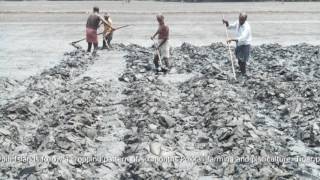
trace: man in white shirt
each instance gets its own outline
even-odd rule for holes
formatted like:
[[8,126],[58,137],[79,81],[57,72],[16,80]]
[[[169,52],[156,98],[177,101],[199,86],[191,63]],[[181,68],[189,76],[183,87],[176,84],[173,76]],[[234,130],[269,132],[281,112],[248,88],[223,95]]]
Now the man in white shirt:
[[247,17],[246,13],[240,13],[238,21],[232,24],[229,24],[229,22],[223,19],[223,23],[226,24],[227,29],[235,30],[236,34],[236,38],[232,38],[227,40],[227,43],[231,43],[232,41],[236,42],[236,47],[235,51],[236,57],[237,58],[241,73],[244,76],[246,76],[246,62],[249,60],[252,37],[251,32],[251,28],[248,22],[247,21]]

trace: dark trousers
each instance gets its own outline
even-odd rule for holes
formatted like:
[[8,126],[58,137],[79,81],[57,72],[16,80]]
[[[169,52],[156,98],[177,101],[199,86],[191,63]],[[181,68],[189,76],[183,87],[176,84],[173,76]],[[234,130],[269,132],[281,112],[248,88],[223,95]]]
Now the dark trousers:
[[242,75],[246,75],[246,63],[249,59],[251,46],[249,45],[239,45],[241,46],[237,46],[235,50],[235,53],[238,60],[238,62],[240,69]]
[[240,69],[242,75],[246,75],[246,61],[243,61],[243,62],[239,60],[238,61],[238,62]]
[[91,52],[92,44],[94,45],[94,52],[97,50],[98,46],[98,44],[94,43],[89,43],[88,41],[88,47],[87,52]]

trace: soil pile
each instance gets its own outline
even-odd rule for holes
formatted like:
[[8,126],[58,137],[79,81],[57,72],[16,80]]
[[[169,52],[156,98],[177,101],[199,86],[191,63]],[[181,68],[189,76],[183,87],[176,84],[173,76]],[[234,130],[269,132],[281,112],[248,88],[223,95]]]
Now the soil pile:
[[[59,65],[21,82],[5,79],[0,82],[1,93],[6,94],[11,90],[24,87],[20,94],[5,99],[0,107],[0,144],[1,165],[0,177],[6,178],[47,179],[55,178],[62,179],[96,178],[101,179],[193,179],[210,177],[215,178],[257,179],[266,178],[293,179],[306,178],[310,179],[318,177],[320,158],[320,125],[318,121],[320,114],[320,74],[319,47],[305,44],[284,47],[277,44],[254,46],[248,68],[249,78],[240,78],[233,80],[227,48],[224,44],[218,43],[200,47],[185,43],[179,47],[171,49],[171,64],[173,68],[169,74],[155,74],[152,63],[153,49],[136,45],[114,45],[114,51],[125,51],[126,69],[119,78],[118,82],[99,82],[89,76],[79,78],[96,59],[80,49],[65,54],[65,58]],[[116,83],[124,84],[123,89],[112,85]]]
[[[149,69],[152,55],[152,51],[146,48],[133,46],[128,48],[129,52],[127,59],[127,70],[120,79],[128,83],[128,88],[124,93],[130,98],[126,101],[131,110],[127,117],[126,125],[137,129],[136,133],[130,136],[126,155],[145,160],[128,166],[127,171],[123,176],[127,178],[156,179],[172,178],[193,179],[206,176],[220,178],[232,177],[242,179],[278,178],[282,179],[293,178],[314,178],[318,176],[319,168],[318,164],[319,154],[319,110],[320,106],[319,91],[319,71],[320,64],[318,51],[319,47],[305,44],[283,47],[277,44],[264,45],[253,47],[248,69],[250,75],[249,79],[239,77],[238,82],[232,79],[231,68],[227,52],[227,47],[222,44],[218,43],[209,46],[197,47],[190,44],[185,44],[172,50],[172,61],[174,74],[156,76]],[[184,78],[188,73],[192,78]]]
[[[0,177],[7,179],[77,179],[81,178],[85,179],[106,177],[116,177],[119,168],[106,158],[111,157],[116,157],[121,156],[121,153],[125,146],[121,132],[126,130],[123,124],[118,117],[121,112],[121,105],[114,96],[118,91],[112,87],[110,82],[99,83],[90,77],[77,78],[86,71],[87,67],[95,62],[96,58],[80,50],[69,53],[66,53],[63,61],[57,66],[45,71],[39,75],[29,78],[20,84],[25,90],[21,93],[13,98],[9,99],[1,108],[1,119],[0,138],[1,146],[0,150],[1,160],[1,170]],[[103,157],[103,159],[96,160],[97,157]]]

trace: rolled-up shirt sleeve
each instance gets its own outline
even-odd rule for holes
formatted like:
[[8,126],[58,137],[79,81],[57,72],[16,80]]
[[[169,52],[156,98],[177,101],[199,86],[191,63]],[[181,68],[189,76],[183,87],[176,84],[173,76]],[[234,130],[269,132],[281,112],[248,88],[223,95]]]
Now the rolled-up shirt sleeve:
[[233,22],[235,23],[229,24],[228,29],[232,30],[236,29],[237,25],[237,22]]

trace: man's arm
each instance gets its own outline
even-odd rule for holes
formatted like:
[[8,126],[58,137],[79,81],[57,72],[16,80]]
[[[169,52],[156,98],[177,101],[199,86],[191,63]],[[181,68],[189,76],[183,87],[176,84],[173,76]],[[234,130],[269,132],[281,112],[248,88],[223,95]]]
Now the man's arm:
[[233,30],[236,29],[237,25],[237,22],[233,22],[235,23],[229,24],[230,25],[226,28]]
[[240,42],[244,41],[248,38],[249,34],[249,30],[250,29],[246,28],[244,30],[238,38],[233,38],[226,41],[229,43],[233,41],[237,43]]
[[102,16],[98,15],[97,15],[103,23],[112,28],[110,25]]
[[223,24],[227,25],[225,26],[228,27],[229,26],[229,22],[226,20],[222,19]]
[[151,35],[151,39],[152,41],[155,37],[155,36],[159,34],[159,30],[157,30],[157,31],[152,37]]
[[159,44],[158,48],[160,48],[168,39],[169,38],[165,38],[165,40],[164,38],[160,44]]
[[223,20],[223,24],[225,24],[228,29],[236,29],[237,23],[238,22],[235,22],[231,24],[230,25],[228,21],[223,19],[222,22]]
[[98,28],[104,23],[102,22],[100,22],[98,26]]

